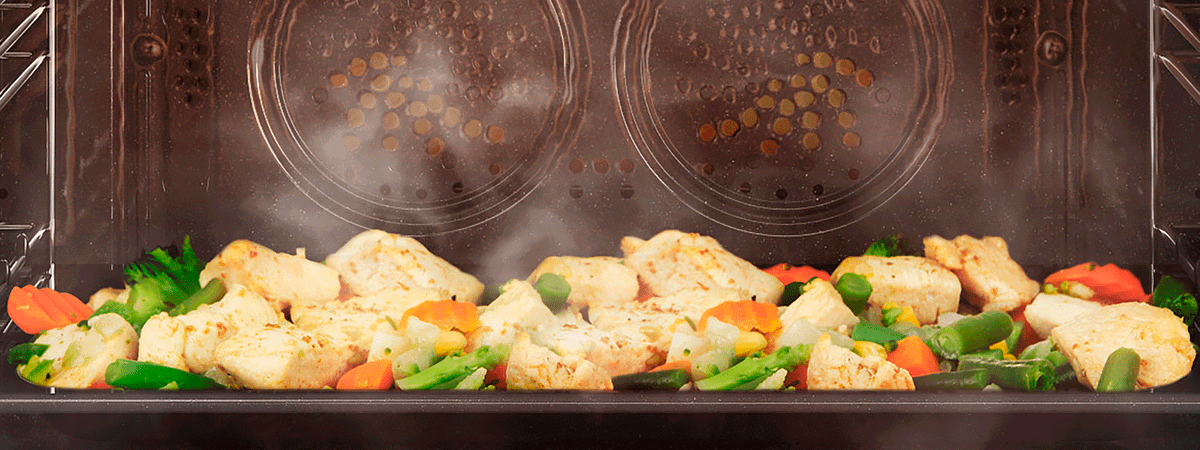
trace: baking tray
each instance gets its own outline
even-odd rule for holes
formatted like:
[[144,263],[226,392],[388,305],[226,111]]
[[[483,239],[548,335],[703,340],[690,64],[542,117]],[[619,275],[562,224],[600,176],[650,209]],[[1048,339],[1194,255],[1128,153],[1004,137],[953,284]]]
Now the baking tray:
[[[1188,44],[1161,21],[1160,7],[1064,1],[910,2],[712,2],[701,5],[656,1],[602,2],[448,2],[156,1],[122,3],[60,2],[46,38],[58,51],[53,70],[39,70],[3,115],[41,122],[48,135],[13,130],[4,141],[3,221],[23,227],[0,235],[21,265],[5,279],[40,282],[84,296],[99,286],[120,284],[118,267],[148,249],[190,235],[202,257],[234,239],[247,238],[281,250],[304,246],[317,259],[366,226],[418,235],[431,250],[490,283],[520,276],[547,255],[616,255],[619,237],[679,228],[715,236],[730,250],[760,265],[799,259],[825,267],[881,234],[1000,235],[1032,276],[1088,259],[1127,264],[1143,279],[1181,269],[1178,248],[1199,207],[1188,122],[1197,116],[1184,87],[1156,71],[1155,51]],[[597,393],[575,392],[414,393],[278,392],[124,392],[52,390],[31,386],[6,370],[0,378],[0,409],[6,412],[101,415],[232,413],[272,414],[509,415],[537,422],[542,415],[628,417],[740,415],[889,414],[1193,414],[1200,411],[1200,388],[1194,374],[1173,385],[1138,393]],[[799,113],[787,134],[772,129],[781,103],[826,76],[820,123],[807,130]],[[387,94],[406,74],[414,84],[404,102],[442,111],[439,124],[418,125],[421,113],[387,118]],[[784,93],[753,128],[741,115],[770,93]],[[736,117],[740,130],[708,139],[708,130]],[[799,55],[829,54],[831,66],[819,69]],[[6,348],[27,338],[11,327],[0,338]],[[842,112],[828,102],[828,91],[843,86]],[[857,114],[850,128],[833,119],[847,109]],[[417,151],[407,159],[381,160],[400,148]],[[462,113],[452,128],[445,117],[450,106]],[[841,59],[854,60],[854,71],[838,73]],[[803,141],[810,131],[821,139],[814,150]],[[362,151],[350,159],[323,151]],[[471,119],[480,120],[479,133],[464,128]],[[804,75],[800,88],[788,76]]]

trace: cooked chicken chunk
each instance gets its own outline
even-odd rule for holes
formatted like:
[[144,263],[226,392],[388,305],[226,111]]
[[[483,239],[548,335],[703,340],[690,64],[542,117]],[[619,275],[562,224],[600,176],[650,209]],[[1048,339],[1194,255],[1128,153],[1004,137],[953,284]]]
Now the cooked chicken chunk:
[[378,230],[367,230],[355,236],[326,259],[326,265],[338,272],[355,295],[364,296],[393,288],[410,289],[422,288],[442,291],[445,297],[477,304],[485,287],[474,277],[465,273],[431,252],[415,239]]
[[566,302],[572,310],[578,311],[593,306],[601,307],[616,306],[634,301],[638,293],[639,287],[636,271],[622,264],[619,259],[610,257],[548,257],[533,272],[527,280],[533,284],[542,274],[553,273],[562,276],[572,288]]
[[644,371],[652,368],[654,364],[661,360],[655,348],[644,334],[639,333],[632,335],[621,333],[611,333],[595,327],[581,319],[566,321],[557,325],[540,327],[531,333],[533,341],[563,356],[571,355],[589,360],[604,369],[609,376],[613,376]]
[[872,289],[868,302],[870,308],[877,310],[889,302],[894,302],[901,307],[912,306],[919,322],[923,324],[935,323],[939,314],[957,311],[962,286],[954,273],[928,258],[903,256],[891,257],[869,256],[847,257],[831,275],[831,281],[834,285],[844,273],[855,273],[864,277],[870,282]]
[[1000,237],[986,237],[978,239],[962,234],[952,241],[936,236],[924,238],[925,256],[952,270],[959,279],[967,300],[984,311],[997,310],[1006,312],[1015,310],[1031,302],[1039,291],[1039,284],[1028,277],[1020,266],[1010,257],[1006,242]]
[[641,280],[655,296],[666,296],[684,292],[709,290],[717,288],[735,289],[758,301],[777,304],[785,286],[775,277],[766,273],[724,249],[715,239],[694,233],[685,233],[674,230],[666,230],[647,241],[641,241],[635,238],[625,238],[621,245],[625,252],[625,264],[637,271]]
[[833,345],[828,335],[822,335],[815,346],[808,365],[806,384],[810,390],[915,390],[912,378],[908,371],[876,356],[861,357],[847,349]]
[[47,381],[48,386],[63,388],[87,388],[104,382],[106,368],[117,359],[135,359],[138,351],[138,337],[131,325],[118,315],[109,313],[87,319],[89,328],[85,330],[74,324],[44,332],[33,343],[49,345],[40,357],[41,360],[54,360],[50,377]]
[[110,301],[115,301],[119,303],[127,303],[130,291],[126,288],[110,288],[106,287],[100,289],[92,295],[86,305],[94,311],[98,309],[106,303]]
[[532,343],[527,335],[523,334],[512,347],[507,364],[506,377],[507,388],[512,390],[535,389],[565,389],[612,390],[611,378],[606,371],[592,362],[574,355],[561,356],[546,348]]
[[845,325],[851,327],[860,321],[846,305],[832,284],[821,279],[817,279],[807,285],[803,294],[798,297],[792,304],[786,307],[780,316],[781,326],[785,329],[799,318],[805,319],[813,326],[835,328]]
[[1080,315],[1102,308],[1099,303],[1059,294],[1047,294],[1043,293],[1036,296],[1033,302],[1026,307],[1024,311],[1026,320],[1040,338],[1046,338],[1050,336],[1052,330],[1058,326],[1070,322]]
[[295,304],[318,304],[333,300],[338,296],[341,286],[337,272],[323,265],[300,256],[278,253],[266,247],[247,240],[238,240],[229,244],[211,261],[206,265],[200,275],[200,284],[204,285],[214,278],[219,278],[227,284],[239,284],[266,298],[277,311],[283,311]]
[[558,320],[553,313],[542,301],[540,296],[530,283],[522,280],[511,280],[502,287],[502,294],[489,305],[482,308],[479,314],[480,326],[472,335],[471,349],[487,345],[492,346],[510,344],[515,341],[520,333],[527,330],[533,330],[540,326],[553,326]]
[[1071,363],[1080,382],[1094,388],[1100,377],[1107,359],[1112,352],[1122,347],[1134,350],[1142,358],[1135,387],[1142,389],[1170,384],[1186,376],[1190,371],[1196,355],[1191,343],[1188,330],[1181,319],[1168,310],[1141,303],[1122,303],[1104,307],[1078,316],[1072,321],[1054,328],[1051,333],[1058,348]]
[[420,288],[409,290],[395,288],[384,290],[370,295],[350,298],[343,301],[333,301],[318,306],[294,307],[291,314],[293,324],[303,330],[319,332],[351,343],[359,354],[364,356],[370,347],[373,337],[377,331],[402,327],[401,320],[407,310],[423,302],[447,299],[441,291]]
[[616,308],[594,308],[589,310],[589,319],[595,327],[636,342],[643,341],[652,348],[660,361],[665,357],[671,347],[671,339],[678,327],[690,327],[688,321],[696,325],[705,311],[725,301],[745,300],[743,292],[729,289],[713,289],[708,291],[685,292],[663,297],[653,297],[643,302],[627,304]]
[[226,295],[216,303],[204,305],[189,313],[173,317],[164,312],[150,318],[143,327],[141,334],[142,340],[138,354],[138,360],[151,362],[197,373],[202,373],[217,365],[213,354],[220,343],[237,334],[240,330],[256,328],[266,324],[280,324],[283,320],[280,315],[263,297],[241,285],[234,284],[229,286]]
[[317,333],[311,333],[286,325],[265,325],[260,328],[245,330],[221,343],[217,348],[215,355],[219,368],[230,375],[241,386],[253,389],[316,389],[335,383],[340,376],[363,360],[356,357],[351,344]]

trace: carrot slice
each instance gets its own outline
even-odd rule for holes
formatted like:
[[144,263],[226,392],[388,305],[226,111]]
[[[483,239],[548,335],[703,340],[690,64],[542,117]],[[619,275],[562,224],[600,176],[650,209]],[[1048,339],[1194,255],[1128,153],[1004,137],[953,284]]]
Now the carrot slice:
[[395,382],[392,370],[392,361],[388,359],[381,359],[357,366],[344,374],[337,382],[336,389],[341,390],[386,390],[391,388]]
[[90,318],[94,311],[83,302],[72,294],[64,292],[55,293],[60,296],[61,303],[73,311],[71,315],[75,322],[76,322]]
[[478,315],[478,309],[474,304],[449,300],[439,300],[437,301],[427,301],[417,305],[406,311],[401,320],[401,324],[406,323],[409,317],[415,317],[423,321],[437,326],[443,330],[451,330],[456,329],[465,334],[475,330],[480,326]]
[[1111,263],[1102,266],[1092,262],[1088,262],[1055,272],[1046,278],[1045,283],[1053,285],[1057,285],[1064,281],[1073,281],[1081,283],[1087,286],[1095,292],[1094,300],[1104,303],[1145,302],[1149,301],[1149,295],[1145,293],[1140,282],[1134,274]]
[[778,309],[775,305],[748,300],[740,301],[727,301],[710,308],[702,314],[697,328],[702,332],[706,327],[707,319],[712,316],[723,322],[736,326],[741,330],[746,331],[758,330],[763,333],[769,333],[781,327],[781,323],[779,319]]
[[43,309],[35,302],[31,294],[22,288],[17,287],[10,290],[7,306],[8,315],[21,330],[28,334],[36,334],[46,329],[53,328],[53,322]]
[[666,363],[649,370],[649,372],[671,370],[679,369],[680,370],[685,370],[690,372],[691,368],[691,361],[684,359]]
[[805,283],[813,278],[820,278],[826,281],[830,280],[830,275],[827,271],[820,270],[808,265],[802,266],[793,266],[782,262],[763,271],[774,276],[786,285],[795,282]]
[[23,288],[32,296],[34,300],[46,313],[49,318],[56,324],[53,329],[67,324],[74,323],[64,309],[59,306],[57,302],[52,299],[47,293],[32,286],[27,286]]
[[909,336],[897,342],[897,348],[888,354],[887,360],[906,370],[914,377],[940,372],[938,360],[929,347],[918,336]]

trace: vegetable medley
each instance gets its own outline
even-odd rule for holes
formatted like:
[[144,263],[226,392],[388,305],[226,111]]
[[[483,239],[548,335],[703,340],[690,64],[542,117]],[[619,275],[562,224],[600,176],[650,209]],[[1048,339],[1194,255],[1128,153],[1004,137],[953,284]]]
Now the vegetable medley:
[[19,329],[37,337],[8,351],[8,360],[29,383],[66,388],[425,390],[429,389],[804,390],[1043,390],[1080,388],[1108,391],[1143,389],[1172,383],[1189,374],[1196,354],[1187,329],[1197,313],[1196,299],[1183,283],[1165,276],[1152,294],[1145,294],[1136,276],[1116,266],[1087,263],[1057,271],[1040,284],[1027,276],[999,237],[924,238],[922,254],[894,235],[871,244],[862,255],[845,258],[833,272],[781,263],[763,270],[730,253],[709,237],[669,229],[647,240],[627,237],[619,244],[624,257],[549,257],[524,278],[489,287],[433,254],[414,239],[371,229],[358,235],[321,263],[242,240],[233,242],[206,264],[198,258],[185,238],[178,252],[158,248],[125,268],[126,287],[99,289],[86,304],[69,294],[27,286],[11,290],[7,312]]

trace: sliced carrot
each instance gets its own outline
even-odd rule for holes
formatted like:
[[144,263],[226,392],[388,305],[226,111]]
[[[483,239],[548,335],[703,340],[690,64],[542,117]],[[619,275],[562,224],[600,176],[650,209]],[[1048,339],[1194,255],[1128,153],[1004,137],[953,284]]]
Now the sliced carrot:
[[62,292],[57,294],[61,297],[60,301],[66,306],[73,311],[72,318],[76,322],[90,318],[94,311],[82,301],[70,293]]
[[743,331],[751,331],[756,330],[765,334],[780,328],[781,324],[779,317],[778,308],[774,305],[750,300],[726,301],[707,310],[702,315],[697,329],[703,331],[706,327],[707,319],[712,316],[723,322],[736,326]]
[[436,301],[427,301],[417,305],[405,312],[400,323],[406,323],[409,317],[415,317],[423,321],[437,326],[443,330],[451,330],[456,329],[465,334],[475,330],[480,326],[478,315],[478,309],[474,304],[449,300],[440,300]]
[[910,336],[897,341],[897,348],[888,354],[887,360],[906,370],[914,377],[941,372],[937,358],[925,343],[918,336]]
[[63,325],[73,323],[70,317],[62,307],[44,291],[38,289],[32,286],[23,287],[33,298],[36,303],[43,309],[53,322]]
[[337,382],[336,389],[341,390],[386,390],[391,388],[395,382],[392,370],[392,361],[388,359],[381,359],[357,366],[344,374]]
[[648,371],[652,372],[656,371],[673,370],[677,369],[681,370],[685,370],[690,372],[691,368],[691,361],[686,359],[682,360],[679,360],[663,364],[654,368]]
[[765,272],[774,276],[786,285],[793,282],[799,282],[803,283],[815,278],[820,278],[826,281],[830,280],[830,274],[825,271],[817,269],[811,266],[793,266],[785,263],[781,263],[764,270]]
[[34,299],[29,292],[18,287],[10,290],[7,306],[8,315],[21,330],[28,334],[36,334],[44,330],[54,328],[54,322]]
[[1055,272],[1046,278],[1045,283],[1053,285],[1057,285],[1064,281],[1074,281],[1084,284],[1095,292],[1094,300],[1103,303],[1144,302],[1149,301],[1149,295],[1145,293],[1138,278],[1130,272],[1111,263],[1102,266],[1089,262]]

